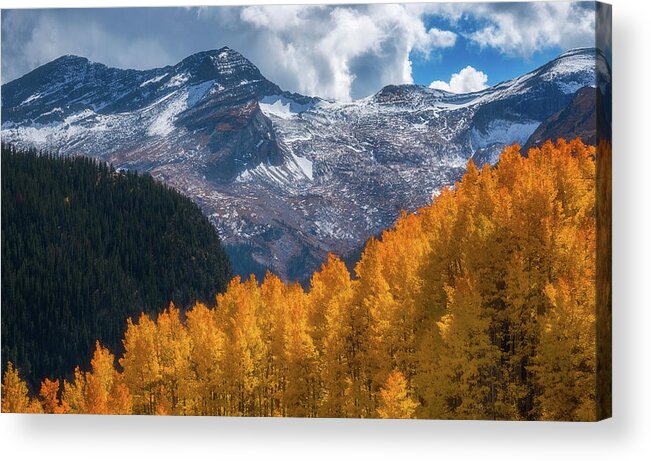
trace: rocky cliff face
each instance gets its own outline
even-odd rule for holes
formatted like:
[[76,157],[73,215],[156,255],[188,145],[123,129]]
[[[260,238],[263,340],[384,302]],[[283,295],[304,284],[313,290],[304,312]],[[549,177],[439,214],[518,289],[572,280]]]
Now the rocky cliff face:
[[[602,86],[594,94],[609,92],[610,70],[602,54],[594,49],[573,50],[542,67],[520,77],[476,93],[458,95],[414,85],[392,85],[365,99],[347,103],[323,100],[285,92],[264,77],[256,67],[237,52],[226,48],[194,54],[174,66],[144,71],[114,69],[74,56],[61,57],[2,87],[2,140],[44,148],[66,155],[88,155],[112,162],[115,166],[149,172],[194,199],[220,229],[226,243],[285,277],[302,279],[319,266],[329,251],[344,255],[355,251],[368,237],[393,224],[401,209],[410,211],[429,202],[439,189],[460,179],[470,158],[479,164],[495,162],[503,146],[514,142],[525,143],[545,120],[569,106],[579,88]],[[580,134],[550,125],[543,136]],[[578,109],[589,106],[588,99]]]
[[549,139],[555,139],[560,137],[569,139],[579,137],[586,143],[596,145],[599,134],[602,139],[611,139],[611,122],[609,114],[609,107],[611,99],[610,86],[604,95],[599,89],[591,87],[584,87],[577,91],[568,105],[543,121],[529,138],[522,149],[523,153],[527,152],[529,148],[539,146]]

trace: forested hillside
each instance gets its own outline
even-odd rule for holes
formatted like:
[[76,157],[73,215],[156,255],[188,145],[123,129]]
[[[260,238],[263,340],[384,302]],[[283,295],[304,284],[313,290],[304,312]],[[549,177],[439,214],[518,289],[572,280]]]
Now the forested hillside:
[[78,362],[85,366],[97,340],[119,352],[128,317],[144,312],[156,314],[173,300],[181,308],[199,299],[211,303],[217,293],[224,290],[231,275],[230,265],[217,233],[195,204],[172,189],[153,180],[150,176],[127,172],[118,172],[106,165],[85,157],[58,158],[33,152],[17,152],[10,146],[2,145],[2,347],[3,371],[8,360],[13,362],[33,385],[48,376],[67,376]]
[[39,397],[29,396],[17,370],[10,366],[3,379],[3,411],[341,417],[596,420],[595,221],[595,149],[578,141],[561,141],[530,150],[525,159],[517,146],[506,148],[496,166],[477,169],[471,162],[461,183],[442,191],[432,204],[413,214],[403,214],[393,228],[367,243],[353,278],[342,261],[333,255],[311,279],[309,291],[269,274],[262,281],[233,279],[213,307],[199,302],[184,316],[173,306],[157,316],[143,314],[129,321],[124,340],[125,352],[114,355],[98,342],[88,371],[77,370],[73,379],[43,382]]

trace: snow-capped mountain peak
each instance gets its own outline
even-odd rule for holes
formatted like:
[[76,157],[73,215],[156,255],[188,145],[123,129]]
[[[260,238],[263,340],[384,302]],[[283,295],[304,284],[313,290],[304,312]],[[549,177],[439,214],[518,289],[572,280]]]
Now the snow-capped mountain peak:
[[[328,251],[342,255],[359,247],[365,239],[392,224],[402,209],[412,210],[429,202],[435,192],[461,178],[469,158],[479,164],[495,162],[503,147],[514,142],[525,143],[543,122],[569,105],[578,89],[597,86],[604,95],[610,90],[610,69],[602,53],[594,49],[570,50],[545,65],[519,77],[474,93],[456,94],[416,85],[389,85],[367,98],[350,102],[328,101],[285,92],[264,77],[256,66],[239,53],[226,47],[193,54],[174,65],[148,70],[116,69],[75,56],[62,57],[2,86],[2,140],[48,149],[58,153],[99,157],[119,167],[147,171],[193,198],[213,220],[229,245],[245,245],[256,260],[288,278],[299,277],[317,268]],[[544,132],[553,135],[553,127],[570,126],[557,122],[546,124]],[[587,92],[571,112],[573,119],[584,105]]]

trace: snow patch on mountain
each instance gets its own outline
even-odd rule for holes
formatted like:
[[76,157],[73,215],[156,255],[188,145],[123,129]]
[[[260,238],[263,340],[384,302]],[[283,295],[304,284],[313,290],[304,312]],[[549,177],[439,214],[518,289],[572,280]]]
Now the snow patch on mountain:
[[582,49],[575,49],[565,52],[553,61],[553,65],[545,73],[547,79],[552,80],[568,75],[584,73],[588,70],[594,70],[597,57],[596,53],[592,50]]
[[167,73],[160,75],[145,81],[139,85],[141,86],[139,87],[143,87],[152,83],[156,83],[160,81],[168,75],[168,73]]
[[207,81],[199,84],[190,86],[186,89],[180,90],[165,98],[158,102],[158,104],[166,103],[165,107],[159,113],[149,126],[147,133],[152,136],[168,136],[174,129],[174,121],[180,113],[194,106],[206,96],[213,85],[215,81]]
[[184,83],[188,81],[189,77],[187,74],[183,73],[184,74],[178,74],[173,76],[163,87],[164,88],[168,88],[180,86],[184,84]]
[[39,118],[54,114],[58,113],[62,113],[63,111],[61,107],[56,107],[51,110],[46,112],[45,112],[37,117],[35,120],[38,120]]
[[90,109],[86,109],[77,113],[70,115],[64,119],[64,125],[71,125],[76,123],[82,120],[87,119],[96,115],[96,112]]
[[286,189],[291,190],[313,180],[313,162],[306,158],[290,153],[281,165],[273,165],[263,161],[254,168],[248,169],[238,175],[235,181],[241,183],[252,182],[257,179],[261,179]]
[[40,93],[35,93],[37,94],[34,94],[25,99],[20,105],[21,106],[29,104],[29,103],[38,99],[42,96]]
[[28,139],[33,146],[40,148],[51,144],[59,133],[60,123],[44,124],[43,125],[36,123],[31,126],[10,127],[6,124],[3,123],[3,140],[11,142],[19,142],[24,139]]
[[271,96],[267,96],[261,99],[259,103],[261,109],[266,116],[274,116],[283,119],[289,119],[296,116],[301,113],[306,111],[313,107],[313,103],[302,104],[290,98],[280,95],[275,95]]
[[565,94],[573,94],[581,88],[587,86],[596,87],[597,73],[597,63],[600,59],[601,55],[582,49],[577,49],[568,51],[552,62],[552,65],[542,76],[544,80],[556,82],[558,88]]
[[174,120],[176,116],[187,108],[187,93],[180,97],[174,98],[160,113],[151,123],[148,129],[147,133],[152,136],[165,136],[171,133],[174,129]]
[[585,86],[596,87],[596,74],[595,77],[592,81],[588,79],[577,81],[571,81],[567,82],[559,81],[556,83],[559,90],[566,94],[570,94],[572,95]]
[[210,91],[215,84],[215,80],[211,80],[195,85],[193,85],[188,88],[187,101],[186,108],[192,108],[206,96]]
[[304,157],[298,156],[292,153],[292,158],[294,162],[299,168],[303,175],[310,180],[313,180],[313,162],[308,159]]
[[488,129],[484,132],[475,128],[472,129],[471,136],[473,147],[478,148],[485,148],[496,144],[500,144],[504,145],[516,142],[523,144],[536,129],[540,125],[540,121],[531,121],[517,122],[497,119],[499,120],[492,120],[488,125]]
[[[61,121],[54,121],[46,123],[33,122],[28,126],[17,126],[11,123],[3,123],[3,139],[9,142],[16,142],[20,144],[26,139],[30,140],[29,144],[39,148],[50,148],[76,141],[80,137],[93,133],[102,133],[111,129],[115,120],[118,116],[103,116],[89,109],[86,109],[77,113],[69,115]],[[51,113],[61,112],[61,108],[54,108]]]

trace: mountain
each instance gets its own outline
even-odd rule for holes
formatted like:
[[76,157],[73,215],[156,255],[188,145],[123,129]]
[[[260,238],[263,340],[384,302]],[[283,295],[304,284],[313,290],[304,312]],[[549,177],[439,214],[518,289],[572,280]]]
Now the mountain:
[[529,148],[541,145],[548,139],[562,137],[567,138],[580,137],[586,144],[596,145],[599,133],[603,139],[611,139],[611,121],[609,116],[610,110],[611,95],[609,90],[604,94],[598,89],[591,87],[584,87],[577,91],[568,106],[553,114],[539,125],[537,129],[533,132],[523,147],[523,152],[527,152]]
[[[415,85],[389,85],[370,97],[351,102],[330,101],[285,92],[264,77],[254,65],[234,50],[226,48],[194,54],[174,66],[144,71],[114,69],[77,57],[65,56],[2,86],[2,137],[16,145],[46,148],[63,155],[96,155],[120,168],[146,171],[192,198],[215,224],[234,255],[249,254],[260,268],[269,267],[286,279],[303,279],[323,262],[328,251],[343,255],[355,252],[368,237],[393,224],[402,209],[413,210],[429,202],[439,189],[460,179],[470,157],[478,164],[495,163],[503,146],[517,141],[523,145],[542,122],[568,106],[579,88],[610,82],[610,69],[602,53],[594,49],[574,49],[530,73],[472,94],[455,94]],[[235,272],[246,272],[238,262],[234,260]]]

